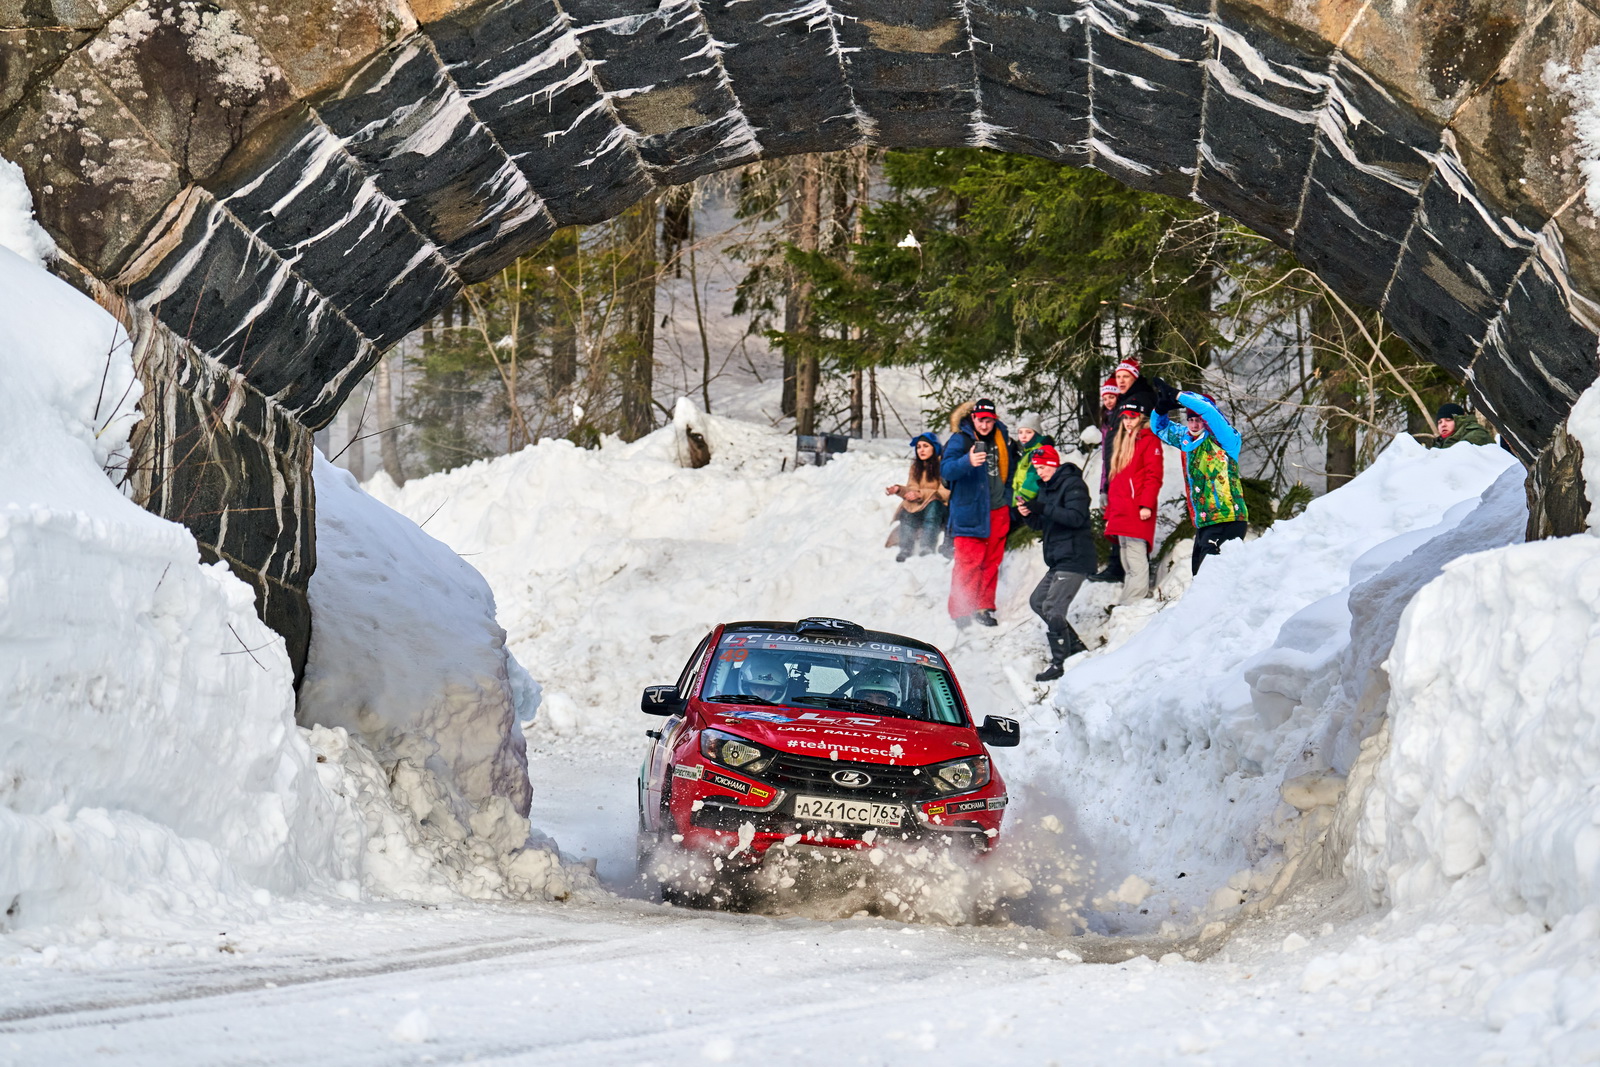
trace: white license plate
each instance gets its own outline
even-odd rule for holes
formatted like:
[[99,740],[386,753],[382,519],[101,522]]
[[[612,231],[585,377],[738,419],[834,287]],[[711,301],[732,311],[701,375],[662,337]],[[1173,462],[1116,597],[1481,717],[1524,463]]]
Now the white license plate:
[[795,799],[794,815],[798,819],[813,820],[894,828],[901,827],[903,808],[897,805],[866,801],[858,801],[842,799],[800,796]]

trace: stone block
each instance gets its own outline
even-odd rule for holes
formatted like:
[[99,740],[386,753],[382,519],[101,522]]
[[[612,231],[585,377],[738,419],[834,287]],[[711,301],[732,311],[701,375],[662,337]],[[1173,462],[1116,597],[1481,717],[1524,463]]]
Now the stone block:
[[1188,198],[1192,190],[1197,160],[1205,80],[1202,63],[1210,55],[1212,38],[1199,11],[1145,0],[1131,0],[1127,4],[1092,3],[1089,38],[1093,165],[1137,188]]
[[1535,256],[1513,283],[1503,312],[1493,324],[1468,377],[1500,430],[1512,440],[1525,463],[1545,449],[1579,394],[1600,374],[1596,332],[1583,321],[1561,276],[1543,256]]
[[1531,235],[1497,217],[1493,208],[1482,201],[1449,150],[1438,154],[1436,175],[1423,187],[1420,209],[1381,311],[1397,332],[1430,357],[1458,374],[1472,362],[1511,284],[1534,250]]
[[1402,101],[1444,126],[1465,98],[1494,77],[1500,65],[1549,0],[1407,0],[1403,3],[1377,2],[1367,5],[1342,42],[1342,50],[1357,66],[1382,77],[1386,86]]
[[87,31],[58,28],[0,29],[0,120],[30,93],[35,85],[47,78],[65,59],[67,55],[91,38]]
[[997,148],[1081,165],[1088,161],[1089,113],[1088,41],[1084,1],[1078,0],[1051,0],[1037,7],[1017,7],[991,0],[974,0],[969,6],[981,105],[990,143]]
[[638,153],[659,184],[681,184],[693,178],[758,158],[759,146],[726,81],[720,60],[721,46],[708,33],[698,4],[689,0],[569,0],[564,5],[585,56],[593,62],[592,73],[621,122],[635,134]]
[[177,195],[181,187],[177,165],[97,76],[85,49],[77,49],[0,122],[0,141],[6,156],[21,167],[34,196],[37,219],[70,257],[101,278],[115,273],[147,227]]
[[298,121],[277,132],[254,167],[212,189],[229,213],[270,247],[318,293],[339,308],[364,336],[383,349],[395,344],[420,322],[443,308],[461,288],[436,247],[424,238],[391,200],[376,191],[333,134],[303,111]]
[[1207,73],[1204,143],[1195,190],[1201,201],[1247,223],[1258,232],[1286,246],[1291,240],[1313,156],[1318,123],[1328,100],[1332,46],[1290,25],[1266,24],[1263,17],[1233,4],[1219,4],[1215,12],[1217,49],[1205,62]]
[[145,387],[144,414],[133,441],[136,454],[153,461],[140,462],[133,489],[140,503],[166,518],[182,523],[194,534],[205,562],[222,560],[255,591],[258,615],[285,639],[298,680],[309,645],[311,619],[306,591],[315,563],[311,432],[237,376],[209,363],[169,332],[142,317],[134,325],[139,370]]
[[832,6],[842,18],[834,22],[845,53],[846,72],[856,104],[870,120],[872,141],[882,146],[899,148],[958,145],[970,141],[977,105],[977,75],[961,7],[955,0],[838,0]]
[[744,0],[738,3],[707,3],[701,9],[711,35],[724,45],[721,60],[730,80],[730,89],[754,132],[764,156],[843,150],[859,142],[862,136],[841,55],[835,49],[834,20],[809,6],[776,0]]
[[93,30],[105,23],[110,6],[90,0],[0,0],[0,31],[33,28],[51,28]]
[[431,24],[426,28],[442,61],[480,119],[510,154],[559,226],[597,223],[615,216],[654,187],[634,148],[634,138],[621,126],[606,103],[564,14],[549,0],[502,0]]
[[1440,150],[1440,129],[1346,61],[1339,60],[1330,71],[1329,104],[1320,114],[1317,147],[1291,250],[1345,296],[1371,308],[1380,305],[1398,261],[1402,243],[1417,213],[1420,193],[1431,172],[1429,157]]
[[152,233],[150,241],[117,280],[137,305],[148,309],[175,334],[221,366],[236,371],[258,390],[314,428],[333,413],[326,409],[352,367],[371,357],[371,345],[333,306],[288,267],[266,244],[240,225],[208,192],[192,186]]
[[466,97],[444,71],[425,37],[418,35],[373,58],[336,91],[314,100],[313,108],[385,195],[398,204],[409,220],[441,250],[446,261],[468,281],[485,278],[548,237],[556,225],[521,172],[474,113]]
[[1600,19],[1578,0],[1558,0],[1520,44],[1502,63],[1498,75],[1461,105],[1451,125],[1464,169],[1484,195],[1524,227],[1536,231],[1573,200],[1585,184],[1580,168],[1580,144],[1574,124],[1571,72],[1581,71],[1586,58],[1600,43]]
[[293,93],[278,68],[244,29],[238,14],[196,0],[137,0],[101,29],[84,49],[102,79],[178,166],[181,182],[205,180],[256,125],[291,105]]
[[384,49],[414,33],[417,22],[405,0],[296,0],[292,7],[283,3],[264,3],[259,0],[216,0],[220,6],[236,13],[248,32],[273,59],[299,98],[341,85],[354,69]]

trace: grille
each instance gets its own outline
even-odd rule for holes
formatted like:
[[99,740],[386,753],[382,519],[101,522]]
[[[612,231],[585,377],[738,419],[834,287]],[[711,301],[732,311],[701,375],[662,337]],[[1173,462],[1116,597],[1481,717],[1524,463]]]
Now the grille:
[[[849,761],[835,761],[780,752],[775,758],[772,767],[760,775],[763,779],[793,793],[817,794],[886,801],[914,801],[936,795],[930,784],[927,771],[921,768]],[[855,788],[841,786],[833,780],[833,774],[842,770],[855,770],[870,776],[871,782],[867,786]]]

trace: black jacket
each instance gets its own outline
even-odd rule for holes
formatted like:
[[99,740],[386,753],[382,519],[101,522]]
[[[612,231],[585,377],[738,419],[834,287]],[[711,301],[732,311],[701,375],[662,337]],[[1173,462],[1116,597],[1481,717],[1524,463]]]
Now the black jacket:
[[1053,570],[1065,570],[1088,574],[1098,569],[1090,518],[1090,496],[1079,469],[1073,464],[1063,463],[1050,481],[1041,481],[1038,495],[1030,505],[1029,524],[1042,532],[1044,561]]

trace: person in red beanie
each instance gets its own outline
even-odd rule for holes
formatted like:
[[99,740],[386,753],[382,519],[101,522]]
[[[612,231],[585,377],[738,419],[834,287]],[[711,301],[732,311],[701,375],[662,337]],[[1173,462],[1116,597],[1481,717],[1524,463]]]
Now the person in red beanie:
[[1105,536],[1116,539],[1118,555],[1125,571],[1121,603],[1126,604],[1147,596],[1150,585],[1149,560],[1155,534],[1156,512],[1163,475],[1164,456],[1161,443],[1148,425],[1148,408],[1138,399],[1124,399],[1117,409],[1119,423],[1112,443],[1105,511]]
[[1088,490],[1077,466],[1061,463],[1056,448],[1044,445],[1033,453],[1033,463],[1042,484],[1034,500],[1017,506],[1032,526],[1041,531],[1044,560],[1049,570],[1030,596],[1030,606],[1045,623],[1050,654],[1050,665],[1035,677],[1040,681],[1051,681],[1063,676],[1065,660],[1085,647],[1067,619],[1068,608],[1096,561]]

